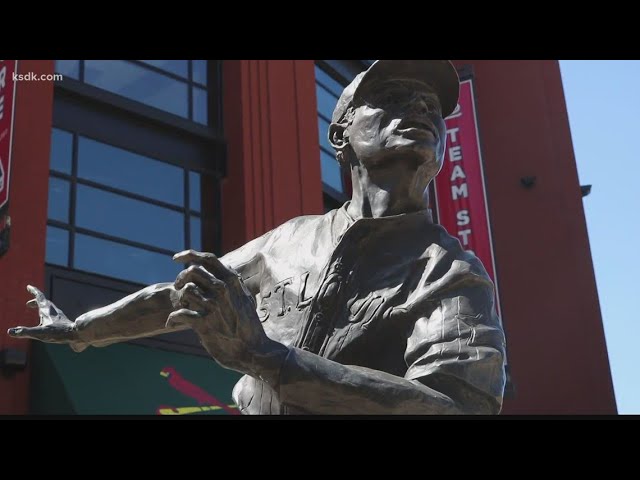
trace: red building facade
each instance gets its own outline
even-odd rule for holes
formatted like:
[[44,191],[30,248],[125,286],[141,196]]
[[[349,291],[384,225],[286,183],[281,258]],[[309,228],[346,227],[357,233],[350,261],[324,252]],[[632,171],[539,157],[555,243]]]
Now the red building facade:
[[[558,61],[490,61],[458,60],[455,65],[473,75],[488,208],[491,223],[496,272],[499,279],[502,321],[506,332],[511,393],[505,401],[503,414],[616,414],[616,407],[581,196]],[[209,65],[209,127],[215,134],[188,125],[196,147],[226,157],[222,174],[202,168],[202,210],[195,213],[189,202],[179,213],[202,224],[202,247],[224,253],[298,215],[324,213],[323,180],[319,151],[316,63],[312,61],[243,60],[217,62],[215,82]],[[9,214],[11,218],[10,247],[0,259],[0,329],[36,323],[35,314],[23,305],[30,298],[24,287],[31,283],[54,295],[62,290],[62,280],[83,283],[72,262],[58,269],[48,267],[45,250],[47,229],[67,228],[47,218],[49,196],[52,128],[73,129],[72,113],[89,87],[74,81],[69,88],[55,82],[17,82]],[[0,376],[0,414],[24,414],[34,411],[34,395],[42,394],[29,345],[1,334],[0,350],[27,351],[27,367]],[[18,61],[18,72],[54,73],[54,61]],[[93,188],[95,182],[84,181],[72,171],[68,176],[60,174],[55,181],[70,182],[71,189]],[[192,100],[200,89],[193,66],[185,76]],[[103,274],[96,282],[115,291],[127,292]],[[78,225],[69,227],[70,235],[91,235]],[[76,129],[78,134],[96,138],[89,126]],[[530,189],[523,187],[523,177],[536,177]],[[195,120],[197,109],[194,105],[184,117]],[[185,166],[187,173],[200,169],[201,164]],[[214,105],[214,88],[222,102]],[[118,144],[115,132],[107,143]],[[159,348],[155,343],[134,348]],[[212,109],[217,108],[217,120],[212,121]],[[110,103],[110,97],[95,100]]]

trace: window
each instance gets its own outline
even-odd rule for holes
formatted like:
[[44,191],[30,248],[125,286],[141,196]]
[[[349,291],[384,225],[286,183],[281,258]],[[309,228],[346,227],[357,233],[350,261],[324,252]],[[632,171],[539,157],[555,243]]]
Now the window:
[[207,60],[57,60],[56,71],[67,77],[102,89],[201,124],[207,124]]
[[[57,60],[55,69],[65,77],[54,86],[53,127],[51,137],[48,216],[46,243],[46,295],[71,317],[110,303],[149,284],[173,281],[183,266],[172,261],[173,254],[188,247],[221,254],[220,205],[220,182],[225,173],[226,145],[222,129],[221,100],[221,62],[212,60]],[[183,331],[133,341],[147,346],[208,356],[193,331]]]
[[340,206],[351,196],[350,173],[341,167],[335,157],[335,151],[329,142],[328,131],[333,111],[338,100],[345,86],[349,84],[358,73],[368,67],[370,61],[333,61],[326,60],[316,62],[315,70],[316,80],[316,91],[318,114],[318,129],[320,148],[320,158],[325,208],[325,212]]
[[66,77],[56,86],[51,146],[46,261],[49,265],[101,275],[137,284],[149,284],[173,280],[182,267],[171,259],[174,253],[189,248],[220,253],[219,179],[223,176],[225,148],[220,115],[219,62],[200,60],[57,60],[55,69]]
[[54,128],[52,133],[51,168],[49,184],[48,226],[46,262],[144,284],[172,280],[180,270],[180,266],[171,260],[173,254],[186,248],[201,249],[200,173],[128,151],[69,131]]

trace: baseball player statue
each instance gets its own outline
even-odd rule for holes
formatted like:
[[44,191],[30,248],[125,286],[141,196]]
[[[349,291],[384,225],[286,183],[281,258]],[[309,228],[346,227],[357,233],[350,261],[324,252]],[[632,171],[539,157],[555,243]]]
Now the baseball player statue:
[[445,150],[446,132],[444,119],[456,108],[460,83],[455,69],[449,61],[378,60],[346,87],[336,104],[328,134],[338,162],[351,170],[353,197],[340,208],[324,214],[294,218],[222,257],[190,250],[175,254],[175,261],[191,264],[171,283],[153,284],[112,304],[88,312],[71,321],[36,288],[28,287],[35,298],[27,303],[39,309],[40,326],[10,328],[11,336],[71,345],[75,351],[183,329],[193,329],[210,355],[221,365],[244,374],[232,394],[243,414],[497,414],[501,410],[505,381],[503,329],[495,310],[493,284],[479,259],[433,221],[426,204],[427,187],[441,169]]

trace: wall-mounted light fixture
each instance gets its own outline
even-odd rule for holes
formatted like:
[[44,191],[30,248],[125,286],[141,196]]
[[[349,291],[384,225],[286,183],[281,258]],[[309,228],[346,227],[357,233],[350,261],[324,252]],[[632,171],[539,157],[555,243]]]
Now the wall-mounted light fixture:
[[526,188],[531,188],[535,185],[536,181],[537,180],[535,176],[525,176],[520,179],[521,184]]

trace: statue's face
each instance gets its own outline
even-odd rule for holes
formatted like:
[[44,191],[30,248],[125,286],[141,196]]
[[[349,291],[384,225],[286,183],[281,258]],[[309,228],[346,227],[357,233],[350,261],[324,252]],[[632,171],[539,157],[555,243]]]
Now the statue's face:
[[348,142],[362,165],[369,169],[393,167],[389,162],[402,162],[412,168],[419,169],[426,175],[432,178],[438,173],[442,165],[446,135],[445,123],[441,115],[441,107],[437,96],[429,86],[420,82],[404,80],[393,80],[371,86],[356,110],[352,123],[345,132],[349,137]]

